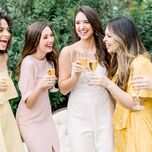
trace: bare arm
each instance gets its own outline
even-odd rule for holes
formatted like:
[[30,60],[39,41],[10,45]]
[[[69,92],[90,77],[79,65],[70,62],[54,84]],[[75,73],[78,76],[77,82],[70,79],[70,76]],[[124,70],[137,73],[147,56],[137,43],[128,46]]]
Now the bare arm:
[[26,102],[26,105],[28,108],[32,108],[36,102],[39,97],[39,96],[43,91],[47,91],[48,89],[52,88],[55,82],[55,80],[56,78],[52,76],[51,77],[47,76],[43,78],[42,78],[41,82],[35,87],[28,97],[25,102]]
[[59,86],[60,90],[62,93],[62,94],[66,95],[68,93],[73,90],[79,78],[82,71],[82,66],[77,63],[72,63],[71,55],[70,52],[70,48],[64,47],[66,48],[63,48],[60,54],[59,59]]
[[39,80],[38,84],[35,75],[35,63],[34,63],[29,59],[27,58],[23,60],[21,67],[21,71],[19,81],[19,88],[21,92],[22,98],[22,102],[25,102],[27,107],[30,108],[31,108],[36,104],[37,100],[38,99],[40,94],[44,91],[45,91],[53,86],[56,78],[53,76],[46,76],[42,77],[40,81]]
[[107,77],[103,75],[104,76],[99,76],[95,74],[93,75],[92,75],[90,83],[90,85],[100,85],[104,87],[111,93],[115,100],[121,104],[123,106],[131,110],[133,110],[134,102],[133,97],[128,93],[119,88],[118,86]]

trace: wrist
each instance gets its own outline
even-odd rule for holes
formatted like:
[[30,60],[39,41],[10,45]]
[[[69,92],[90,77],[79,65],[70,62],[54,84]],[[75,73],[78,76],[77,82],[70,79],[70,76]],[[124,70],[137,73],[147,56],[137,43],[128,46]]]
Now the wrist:
[[40,93],[44,91],[45,89],[45,88],[41,86],[37,86],[35,89],[36,92]]
[[106,85],[106,88],[110,91],[113,87],[115,84],[114,82],[109,79]]
[[77,81],[79,78],[80,77],[76,74],[74,72],[71,76],[72,80]]

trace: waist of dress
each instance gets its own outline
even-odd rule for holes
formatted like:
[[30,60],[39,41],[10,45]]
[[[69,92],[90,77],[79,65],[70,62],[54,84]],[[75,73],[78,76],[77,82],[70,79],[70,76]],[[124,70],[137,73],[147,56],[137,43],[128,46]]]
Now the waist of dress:
[[106,89],[104,87],[95,85],[90,85],[87,83],[78,83],[72,91],[78,91],[76,90],[87,91],[85,90],[90,91],[95,91],[93,92],[98,91],[105,91]]

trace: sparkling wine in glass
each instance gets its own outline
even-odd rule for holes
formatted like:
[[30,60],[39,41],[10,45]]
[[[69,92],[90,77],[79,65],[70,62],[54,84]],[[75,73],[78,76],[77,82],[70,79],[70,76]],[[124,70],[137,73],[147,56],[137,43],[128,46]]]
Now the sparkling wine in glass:
[[87,53],[85,51],[81,51],[80,53],[79,51],[79,59],[80,63],[83,67],[84,70],[86,70],[87,66]]
[[134,98],[135,104],[133,107],[133,110],[137,111],[145,109],[143,108],[145,107],[140,104],[139,93],[139,88],[137,88],[133,87],[133,92],[134,90],[135,96],[132,98]]
[[91,71],[91,72],[95,72],[95,71],[97,67],[97,57],[95,52],[91,51],[88,53],[88,57],[89,67]]
[[[49,61],[47,64],[47,74],[50,76],[54,75],[55,77],[55,69],[54,62],[53,61]],[[58,92],[59,90],[57,87],[56,89],[54,85],[52,89],[50,89],[50,92],[54,93],[52,92]]]

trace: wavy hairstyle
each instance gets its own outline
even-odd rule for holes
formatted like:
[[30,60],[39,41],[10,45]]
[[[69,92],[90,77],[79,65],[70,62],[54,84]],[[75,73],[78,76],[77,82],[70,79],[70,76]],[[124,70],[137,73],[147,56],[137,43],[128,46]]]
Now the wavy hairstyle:
[[[4,14],[5,13],[0,12],[0,23],[1,25],[1,20],[4,19],[7,23],[9,27],[9,31],[10,31],[12,37],[12,21],[9,17]],[[7,53],[7,50],[9,46],[11,39],[10,37],[10,39],[7,46],[6,51],[5,49],[4,53]]]
[[[82,6],[76,10],[74,19],[74,23],[75,23],[75,19],[77,14],[80,12],[82,12],[86,17],[91,25],[93,29],[94,33],[95,44],[97,49],[97,54],[99,62],[101,65],[102,63],[107,67],[105,68],[109,69],[110,57],[109,53],[108,53],[104,43],[103,40],[104,36],[104,32],[102,28],[102,24],[97,14],[91,7],[87,6]],[[81,38],[77,35],[76,30],[74,30],[76,41],[79,41],[80,39]]]
[[111,33],[113,37],[117,42],[119,45],[119,47],[117,53],[112,54],[110,67],[109,72],[109,74],[111,78],[116,74],[118,74],[117,80],[116,82],[120,88],[121,87],[124,90],[126,90],[131,66],[131,64],[135,57],[136,57],[141,54],[144,54],[148,56],[148,53],[142,43],[136,26],[135,25],[129,18],[125,17],[118,17],[108,22],[107,27],[108,29]]
[[[18,80],[20,75],[20,70],[21,64],[23,60],[26,56],[30,55],[36,52],[37,48],[38,47],[42,32],[46,26],[50,26],[45,22],[37,21],[39,22],[35,22],[30,25],[27,29],[26,33],[25,34],[25,41],[23,51],[20,59],[16,67],[16,75]],[[51,61],[53,61],[55,65],[56,69],[56,75],[58,75],[57,69],[57,65],[58,55],[53,45],[53,51],[49,53],[46,54],[46,58],[48,62]]]

